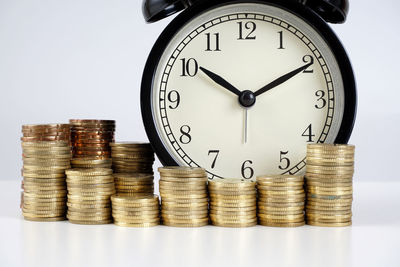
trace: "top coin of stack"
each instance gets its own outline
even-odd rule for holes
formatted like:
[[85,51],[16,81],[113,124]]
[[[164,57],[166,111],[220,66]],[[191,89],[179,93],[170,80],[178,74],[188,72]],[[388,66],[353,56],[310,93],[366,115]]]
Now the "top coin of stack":
[[352,208],[353,192],[352,181],[354,170],[354,157],[355,147],[351,145],[312,144],[314,145],[308,145],[307,152],[306,180],[307,188],[307,202],[306,211],[307,223],[311,225],[322,226],[348,226],[352,224]]
[[183,167],[164,167],[158,169],[160,173],[160,179],[159,184],[162,203],[161,209],[163,224],[165,225],[179,227],[198,227],[208,225],[208,207],[207,184],[207,176],[205,170],[201,168]]
[[38,124],[36,125],[22,125],[22,131],[23,137],[21,137],[21,141],[24,142],[48,141],[63,141],[70,142],[70,124]]
[[109,143],[114,141],[115,124],[115,120],[82,120],[70,119],[71,129],[71,138],[73,150],[73,158],[110,158],[111,154],[111,149]]
[[249,180],[235,179],[220,179],[210,181],[208,186],[210,197],[210,217],[213,225],[225,227],[247,227],[257,225],[256,206],[256,190],[255,185],[257,184]]
[[304,214],[305,194],[303,186],[304,186],[304,176],[286,175],[268,175],[266,176],[261,176],[257,177],[258,200],[258,216],[261,225],[277,227],[295,227],[305,225]]
[[70,161],[71,153],[68,141],[36,141],[34,142],[22,142],[23,154],[23,167],[22,174],[24,178],[24,188],[22,208],[25,219],[39,221],[56,221],[65,219],[67,189],[65,182],[65,170],[70,168]]
[[113,166],[114,173],[144,173],[153,174],[154,153],[150,144],[148,143],[122,142],[116,143],[111,143]]

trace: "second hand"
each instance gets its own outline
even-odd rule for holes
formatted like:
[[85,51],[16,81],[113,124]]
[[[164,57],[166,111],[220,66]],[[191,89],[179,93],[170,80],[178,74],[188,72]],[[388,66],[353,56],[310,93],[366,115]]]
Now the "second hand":
[[248,133],[248,109],[246,108],[243,110],[245,111],[244,118],[244,142],[246,145],[248,137],[247,131]]

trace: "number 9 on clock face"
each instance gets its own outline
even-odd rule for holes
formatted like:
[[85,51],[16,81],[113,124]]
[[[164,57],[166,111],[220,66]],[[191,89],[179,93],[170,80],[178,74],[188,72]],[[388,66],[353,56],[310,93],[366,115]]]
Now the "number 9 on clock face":
[[313,15],[299,9],[298,13],[279,6],[257,1],[223,1],[223,4],[214,6],[210,4],[187,10],[173,21],[162,34],[149,57],[142,83],[142,112],[147,133],[161,161],[167,165],[199,166],[206,169],[210,179],[225,178],[255,179],[258,174],[303,174],[305,167],[306,144],[347,142],[354,122],[355,90],[351,67],[340,43],[328,27],[322,33],[309,22],[317,23]]

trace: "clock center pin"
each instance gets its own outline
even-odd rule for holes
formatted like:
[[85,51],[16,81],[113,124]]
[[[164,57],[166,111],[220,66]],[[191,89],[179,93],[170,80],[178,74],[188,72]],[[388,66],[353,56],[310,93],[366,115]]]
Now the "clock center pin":
[[256,102],[256,98],[255,94],[251,91],[250,90],[246,90],[242,92],[241,93],[239,97],[239,101],[240,105],[241,105],[246,108],[252,107]]

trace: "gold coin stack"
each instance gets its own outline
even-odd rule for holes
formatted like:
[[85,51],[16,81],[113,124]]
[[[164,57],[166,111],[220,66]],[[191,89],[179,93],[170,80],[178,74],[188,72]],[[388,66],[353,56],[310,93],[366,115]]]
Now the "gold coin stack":
[[225,227],[249,227],[257,224],[256,203],[256,192],[255,183],[247,180],[237,179],[220,179],[210,181],[208,186],[210,197],[210,218],[213,225]]
[[146,143],[122,142],[117,143],[111,143],[112,154],[113,164],[113,168],[115,173],[144,173],[153,174],[154,153],[150,144]]
[[54,221],[65,220],[67,190],[65,180],[65,170],[70,168],[71,151],[68,141],[36,141],[34,142],[22,142],[23,156],[23,165],[22,174],[24,178],[23,185],[24,192],[23,193],[22,210],[23,215],[26,220],[41,221]]
[[110,158],[99,159],[95,158],[74,158],[71,160],[71,164],[72,168],[82,168],[87,169],[100,168],[104,168],[111,169],[112,167],[112,159]]
[[141,196],[127,196],[115,195],[111,197],[112,205],[112,215],[114,219],[114,224],[119,226],[132,227],[148,227],[155,226],[160,224],[159,205],[159,198],[157,195]]
[[260,224],[265,226],[280,227],[293,227],[302,226],[305,224],[304,211],[305,200],[304,181],[304,176],[286,175],[272,175],[270,176],[261,176],[257,177],[258,205],[258,216]]
[[114,173],[114,178],[116,190],[117,194],[121,196],[138,196],[136,197],[145,196],[152,196],[154,193],[154,178],[152,174],[130,173]]
[[158,169],[160,173],[159,187],[161,198],[161,216],[164,225],[178,227],[199,227],[207,225],[209,220],[208,215],[207,176],[205,170],[201,168],[183,167],[164,167]]
[[106,224],[112,222],[111,213],[111,195],[115,194],[114,178],[113,178],[111,169],[99,169],[71,169],[66,171],[67,177],[68,199],[67,205],[68,209],[67,217],[71,223],[82,224]]
[[306,210],[307,224],[318,226],[326,226],[330,227],[349,226],[352,224],[352,210],[353,190],[352,183],[354,171],[354,157],[355,147],[350,145],[314,144],[308,145],[307,152],[306,178],[307,192],[307,201]]
[[73,150],[73,158],[98,158],[96,159],[110,158],[111,154],[111,149],[109,143],[114,142],[115,124],[115,120],[82,120],[70,119],[71,129],[71,138]]
[[51,141],[65,141],[69,143],[71,135],[70,132],[70,124],[39,124],[37,125],[22,125],[22,131],[23,137],[21,137],[21,141],[24,142]]

